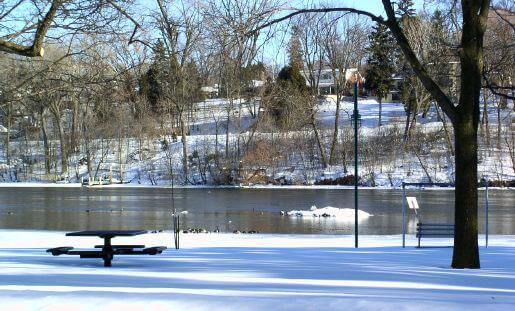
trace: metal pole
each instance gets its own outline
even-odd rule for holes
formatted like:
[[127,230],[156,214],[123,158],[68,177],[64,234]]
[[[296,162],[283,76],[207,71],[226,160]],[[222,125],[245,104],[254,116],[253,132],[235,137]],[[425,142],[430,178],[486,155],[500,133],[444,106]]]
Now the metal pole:
[[175,206],[174,185],[174,178],[172,162],[171,156],[169,160],[170,165],[171,175],[171,195],[172,211],[173,229],[174,243],[175,249],[179,249],[179,241],[180,237],[179,224],[179,215],[177,215],[177,212]]
[[403,181],[402,186],[403,195],[402,200],[402,247],[405,248],[405,243],[406,225],[406,198],[405,185]]
[[358,108],[358,82],[356,77],[356,81],[354,87],[354,158],[355,162],[354,169],[355,167],[354,174],[354,188],[355,210],[355,248],[358,248],[358,115],[359,117]]
[[485,194],[486,198],[485,197],[486,202],[485,207],[485,247],[488,247],[488,240],[489,228],[488,224],[489,208],[489,204],[488,195],[489,197],[488,188],[488,180],[486,180]]

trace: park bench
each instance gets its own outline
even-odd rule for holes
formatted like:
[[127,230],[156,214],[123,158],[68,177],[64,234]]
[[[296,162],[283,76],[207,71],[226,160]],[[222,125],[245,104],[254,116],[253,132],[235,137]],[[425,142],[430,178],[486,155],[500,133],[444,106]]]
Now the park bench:
[[73,249],[75,248],[70,246],[51,248],[46,251],[54,256],[65,255],[77,255],[81,258],[102,258],[104,261],[104,266],[109,267],[114,256],[115,255],[153,255],[160,254],[168,248],[163,246],[145,247],[145,245],[111,245],[111,239],[117,236],[133,236],[146,233],[146,231],[129,230],[123,231],[120,230],[116,231],[85,231],[69,233],[65,234],[68,236],[97,236],[104,239],[104,245],[95,245],[93,249]]
[[424,223],[420,221],[420,217],[418,212],[419,206],[416,197],[405,197],[407,203],[409,208],[414,211],[418,221],[416,231],[416,236],[418,239],[418,248],[422,247],[421,246],[421,241],[422,237],[445,238],[454,237],[454,224],[438,223]]
[[422,237],[445,238],[454,238],[454,224],[441,224],[421,223],[417,223],[416,236],[418,239],[418,248],[422,247],[421,246],[421,241]]

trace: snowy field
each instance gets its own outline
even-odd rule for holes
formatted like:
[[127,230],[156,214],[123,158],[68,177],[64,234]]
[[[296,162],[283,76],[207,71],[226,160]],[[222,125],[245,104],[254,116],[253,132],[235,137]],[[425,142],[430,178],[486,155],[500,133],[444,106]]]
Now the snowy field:
[[[70,256],[54,257],[44,252],[46,248],[60,246],[91,247],[101,241],[97,238],[65,237],[64,232],[0,230],[0,310],[464,310],[514,310],[515,304],[515,236],[490,236],[490,248],[481,247],[482,270],[454,270],[449,268],[452,248],[432,248],[414,249],[415,239],[411,236],[408,241],[409,247],[402,249],[400,236],[361,236],[361,249],[353,249],[353,236],[194,234],[182,235],[182,250],[170,249],[158,256],[116,256],[112,268],[104,268],[99,259],[80,259]],[[157,233],[131,238],[117,238],[113,242],[122,243],[171,246],[173,239],[169,233]],[[449,245],[450,241],[444,239],[426,240],[423,245]]]

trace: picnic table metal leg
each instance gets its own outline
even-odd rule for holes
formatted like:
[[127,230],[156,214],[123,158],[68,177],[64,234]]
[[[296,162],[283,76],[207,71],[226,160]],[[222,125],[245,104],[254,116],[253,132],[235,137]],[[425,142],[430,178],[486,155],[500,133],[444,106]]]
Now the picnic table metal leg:
[[105,267],[111,267],[111,262],[113,258],[113,249],[111,243],[111,237],[105,237],[104,240],[104,245],[102,249],[102,253]]

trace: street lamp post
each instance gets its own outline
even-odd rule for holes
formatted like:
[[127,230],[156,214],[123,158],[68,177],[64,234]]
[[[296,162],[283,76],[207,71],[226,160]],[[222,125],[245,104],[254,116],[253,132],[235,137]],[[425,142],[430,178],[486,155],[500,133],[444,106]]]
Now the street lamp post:
[[358,129],[360,125],[360,117],[358,109],[358,80],[357,77],[354,86],[354,109],[352,117],[353,124],[354,130],[354,161],[355,159],[354,168],[354,192],[355,214],[355,227],[354,231],[355,237],[355,248],[358,248]]

